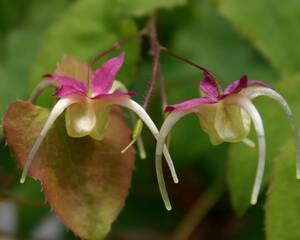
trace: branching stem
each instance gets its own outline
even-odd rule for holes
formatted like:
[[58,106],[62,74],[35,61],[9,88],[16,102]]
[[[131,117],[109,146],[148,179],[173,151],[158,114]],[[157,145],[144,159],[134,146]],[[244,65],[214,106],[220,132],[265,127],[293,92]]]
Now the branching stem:
[[104,56],[122,47],[133,40],[140,38],[145,36],[149,38],[150,46],[150,53],[152,57],[153,61],[153,65],[151,78],[149,82],[148,87],[145,98],[142,106],[146,109],[148,106],[156,84],[158,77],[160,81],[160,91],[162,102],[163,109],[165,105],[167,105],[164,79],[161,68],[160,63],[160,53],[163,52],[168,55],[175,59],[188,64],[202,71],[209,72],[207,69],[185,58],[175,54],[165,47],[160,45],[157,36],[156,19],[156,15],[154,12],[150,17],[147,26],[143,29],[139,31],[135,34],[129,36],[117,42],[110,48],[102,52],[93,59],[90,63],[92,65],[98,61]]
[[112,47],[102,52],[93,59],[90,63],[92,65],[93,65],[98,61],[104,56],[122,47],[133,40],[138,39],[146,35],[147,31],[146,29],[142,29],[142,30],[137,32],[136,34],[132,35],[129,36],[125,38],[120,41],[115,43]]
[[190,65],[195,67],[196,68],[206,72],[209,72],[208,69],[205,68],[185,58],[175,54],[170,51],[170,50],[163,46],[160,46],[160,51],[165,53],[170,56],[173,57],[173,58],[186,63]]
[[148,27],[148,31],[147,31],[150,43],[150,47],[151,49],[150,54],[152,55],[153,63],[152,74],[148,89],[146,93],[146,96],[143,103],[143,107],[146,109],[149,103],[151,97],[153,93],[160,69],[160,45],[157,38],[156,19],[156,15],[152,14],[149,20]]

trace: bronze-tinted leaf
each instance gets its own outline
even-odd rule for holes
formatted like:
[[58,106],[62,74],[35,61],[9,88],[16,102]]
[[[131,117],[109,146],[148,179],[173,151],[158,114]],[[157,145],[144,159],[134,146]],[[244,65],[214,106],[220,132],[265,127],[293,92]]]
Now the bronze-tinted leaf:
[[[40,148],[29,172],[30,176],[39,180],[48,202],[66,226],[83,239],[103,239],[110,230],[112,224],[123,207],[130,185],[134,162],[134,153],[132,149],[122,156],[119,151],[130,142],[130,131],[126,126],[121,111],[114,109],[105,139],[101,141],[96,141],[88,137],[80,138],[71,138],[66,133],[63,116],[57,120],[49,132]],[[36,106],[28,102],[18,101],[11,104],[4,119],[4,129],[7,142],[12,153],[21,168],[23,166],[30,150],[49,113],[47,109]]]

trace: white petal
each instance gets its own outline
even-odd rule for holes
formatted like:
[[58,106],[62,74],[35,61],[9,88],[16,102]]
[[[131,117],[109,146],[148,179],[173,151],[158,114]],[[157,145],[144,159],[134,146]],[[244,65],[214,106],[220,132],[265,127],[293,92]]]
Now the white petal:
[[243,143],[248,146],[252,148],[255,148],[256,146],[255,142],[254,142],[250,139],[248,138],[246,138],[242,140]]
[[[137,141],[137,145],[139,153],[139,157],[142,159],[145,159],[146,157],[146,153],[143,142],[141,135],[139,135],[136,140],[134,140],[132,144],[128,145],[124,150],[130,149],[128,148]],[[125,85],[121,82],[117,80],[116,79],[113,83],[111,90],[110,89],[109,93],[112,93],[116,91],[120,91],[125,93],[129,92],[128,91]],[[135,119],[135,116],[133,116],[130,114],[132,119],[136,120]]]
[[45,79],[39,83],[32,92],[31,95],[28,100],[31,102],[35,102],[35,101],[40,95],[44,90],[50,87],[58,87],[56,83],[51,79]]
[[125,93],[129,92],[128,91],[125,85],[119,81],[115,80],[114,79],[113,84],[111,90],[110,89],[109,93],[112,93],[116,91],[120,91]]
[[172,111],[165,120],[162,126],[157,139],[156,150],[156,160],[155,162],[156,166],[156,170],[157,176],[160,192],[167,210],[171,210],[172,208],[169,199],[165,184],[163,173],[162,164],[162,154],[165,142],[168,135],[170,131],[177,121],[178,121],[184,116],[191,113],[193,111],[186,111],[184,112]]
[[[114,103],[125,107],[128,108],[136,113],[147,126],[154,136],[157,139],[159,132],[156,126],[151,119],[144,109],[144,108],[134,101],[130,99],[127,98],[122,100]],[[172,175],[174,183],[178,183],[178,178],[171,158],[167,148],[165,145],[163,148],[163,152],[165,156],[167,163]]]
[[46,122],[36,140],[29,154],[24,166],[20,182],[24,184],[29,169],[32,161],[34,158],[36,153],[49,130],[55,121],[63,112],[67,107],[79,101],[78,99],[64,98],[60,100],[59,100],[53,108]]
[[217,106],[216,116],[214,120],[214,126],[218,135],[223,141],[228,142],[239,142],[246,138],[250,132],[251,120],[249,115],[242,109],[238,106],[226,104],[232,96],[228,96],[223,100],[218,103]]
[[263,178],[264,171],[265,165],[266,150],[265,137],[263,123],[261,117],[256,108],[250,100],[246,97],[239,95],[237,97],[233,97],[231,101],[229,102],[228,100],[227,104],[232,104],[240,106],[243,109],[249,114],[252,120],[257,135],[259,148],[259,157],[258,164],[255,181],[254,186],[252,192],[251,200],[251,204],[256,204],[258,196],[261,186]]
[[296,122],[294,118],[291,110],[287,103],[281,95],[272,89],[264,87],[249,87],[251,88],[247,88],[242,91],[242,94],[250,98],[251,99],[253,99],[260,96],[266,96],[271,98],[276,101],[282,107],[286,114],[290,123],[293,132],[294,140],[296,147],[296,154],[297,162],[296,173],[297,179],[300,179],[300,141],[299,130],[298,130]]
[[[72,137],[82,137],[90,134],[93,129],[95,128],[98,117],[97,119],[94,105],[91,101],[87,100],[78,103],[71,106],[66,110],[65,119],[66,127],[68,135]],[[103,115],[107,116],[109,111],[107,110],[105,111],[99,111],[102,112],[100,113],[105,112]]]

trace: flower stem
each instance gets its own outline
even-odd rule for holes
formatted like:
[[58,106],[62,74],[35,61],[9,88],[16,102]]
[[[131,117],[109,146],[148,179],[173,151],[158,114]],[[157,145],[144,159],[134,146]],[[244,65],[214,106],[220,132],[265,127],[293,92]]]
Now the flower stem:
[[117,42],[110,48],[102,52],[93,59],[90,63],[92,65],[93,65],[98,61],[104,56],[122,47],[133,40],[137,38],[140,38],[146,35],[147,32],[146,29],[142,29],[142,30],[137,32],[136,34],[132,35],[129,36]]
[[190,239],[191,236],[198,225],[203,219],[206,215],[213,207],[217,202],[223,194],[225,189],[223,182],[224,181],[219,181],[221,182],[214,183],[216,184],[209,189],[209,190],[199,197],[195,204],[191,208],[185,216],[177,228],[177,229],[173,234],[171,238],[173,240],[186,240]]
[[158,76],[160,68],[160,45],[157,38],[156,20],[156,16],[154,12],[150,17],[148,25],[148,35],[150,43],[151,52],[150,52],[152,56],[153,62],[152,74],[150,82],[143,104],[144,109],[146,109],[149,103],[151,97],[153,93],[154,89]]
[[205,68],[185,58],[175,54],[170,51],[170,50],[163,46],[160,46],[160,51],[165,53],[170,56],[173,57],[173,58],[186,63],[195,67],[203,71],[208,72],[209,72],[208,69]]

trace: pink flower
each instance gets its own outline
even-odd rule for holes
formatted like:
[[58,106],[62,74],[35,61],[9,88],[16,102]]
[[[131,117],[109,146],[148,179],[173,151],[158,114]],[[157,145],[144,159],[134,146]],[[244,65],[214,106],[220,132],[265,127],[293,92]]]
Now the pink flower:
[[297,148],[297,178],[300,178],[300,143],[298,131],[290,109],[283,97],[273,90],[265,83],[255,80],[248,80],[246,75],[242,76],[239,80],[235,81],[222,91],[211,73],[204,71],[204,78],[200,83],[200,90],[202,97],[185,101],[181,103],[167,106],[165,111],[170,113],[161,127],[156,146],[156,165],[158,181],[161,193],[167,209],[171,210],[171,205],[168,196],[163,178],[161,162],[162,154],[162,147],[167,136],[176,122],[186,115],[194,113],[198,116],[203,131],[207,133],[213,145],[217,145],[226,142],[243,142],[253,147],[256,145],[247,138],[251,125],[251,119],[257,134],[259,149],[259,158],[257,171],[251,199],[252,204],[256,204],[262,181],[265,164],[265,136],[263,124],[261,117],[251,100],[259,96],[267,96],[275,100],[282,106],[286,113],[292,127]]
[[[106,62],[98,69],[93,73],[90,66],[82,63],[72,58],[66,68],[71,68],[73,72],[71,73],[72,77],[61,75],[55,73],[45,75],[46,78],[53,80],[58,89],[53,95],[58,99],[30,152],[22,173],[21,182],[24,182],[28,171],[32,161],[45,136],[57,118],[66,110],[65,121],[68,135],[75,138],[89,136],[96,140],[101,141],[104,137],[109,122],[111,105],[118,105],[129,109],[136,113],[141,120],[146,124],[156,139],[158,134],[158,129],[143,108],[143,107],[129,97],[134,95],[134,93],[128,92],[125,86],[120,82],[115,80],[117,74],[124,62],[124,52],[118,56],[111,59]],[[178,182],[177,176],[167,148],[165,146],[163,151],[175,182]],[[73,65],[78,66],[74,73]],[[82,67],[84,68],[84,71],[80,71]]]

